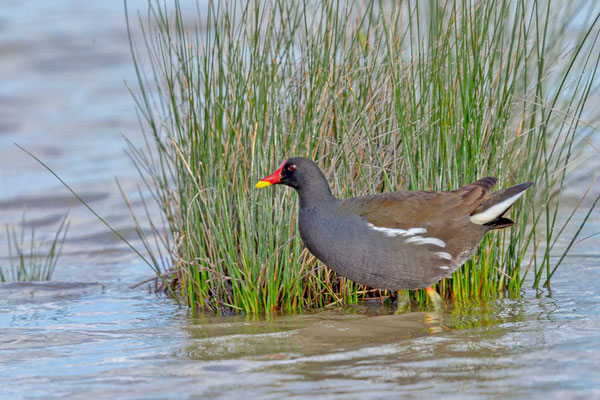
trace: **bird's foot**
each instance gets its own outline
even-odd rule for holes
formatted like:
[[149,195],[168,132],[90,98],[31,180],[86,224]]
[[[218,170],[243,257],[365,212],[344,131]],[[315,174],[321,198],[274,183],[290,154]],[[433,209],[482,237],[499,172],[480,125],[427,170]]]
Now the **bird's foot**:
[[441,297],[437,292],[436,290],[431,287],[430,287],[425,288],[425,289],[428,295],[430,302],[432,306],[435,311],[441,311],[443,308],[443,303]]

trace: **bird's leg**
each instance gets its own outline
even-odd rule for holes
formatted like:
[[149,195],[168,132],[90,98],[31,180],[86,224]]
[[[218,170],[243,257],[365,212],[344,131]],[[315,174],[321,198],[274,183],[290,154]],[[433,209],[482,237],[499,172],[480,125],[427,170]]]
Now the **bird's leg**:
[[409,311],[410,307],[410,299],[408,294],[406,290],[398,290],[396,295],[397,301],[397,308],[395,312],[395,314],[401,314],[406,312]]
[[442,300],[440,296],[437,292],[436,290],[431,287],[426,287],[425,289],[426,291],[430,301],[434,309],[434,310],[438,311],[442,310]]

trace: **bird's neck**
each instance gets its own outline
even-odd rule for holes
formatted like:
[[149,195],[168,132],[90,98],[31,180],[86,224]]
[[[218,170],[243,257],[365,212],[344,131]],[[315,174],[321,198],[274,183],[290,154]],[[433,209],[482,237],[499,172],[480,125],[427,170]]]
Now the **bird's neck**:
[[312,208],[323,208],[338,201],[332,194],[329,185],[323,176],[323,179],[313,181],[297,190],[299,196],[300,206],[301,209]]

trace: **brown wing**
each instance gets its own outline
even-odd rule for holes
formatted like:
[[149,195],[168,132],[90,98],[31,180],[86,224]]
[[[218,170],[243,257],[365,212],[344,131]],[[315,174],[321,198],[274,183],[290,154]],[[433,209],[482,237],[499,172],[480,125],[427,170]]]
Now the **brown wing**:
[[494,187],[498,180],[494,177],[486,177],[458,189],[449,193],[454,193],[461,197],[466,205],[473,206],[468,212],[471,212],[484,201],[489,197],[488,194],[489,190]]
[[430,234],[445,240],[448,225],[452,225],[469,216],[481,203],[487,199],[489,190],[493,187],[497,180],[492,177],[487,177],[451,192],[415,191],[403,191],[348,199],[343,201],[338,210],[339,215],[359,215],[375,226],[395,229],[426,228]]

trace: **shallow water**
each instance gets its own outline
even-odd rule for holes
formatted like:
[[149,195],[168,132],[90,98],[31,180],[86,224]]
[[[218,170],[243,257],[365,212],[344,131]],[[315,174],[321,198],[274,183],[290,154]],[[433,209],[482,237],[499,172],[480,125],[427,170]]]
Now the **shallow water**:
[[[600,398],[600,260],[598,235],[579,244],[554,278],[552,296],[526,289],[521,300],[504,299],[466,309],[451,309],[443,313],[417,312],[395,316],[377,303],[271,318],[192,316],[167,298],[149,293],[145,286],[131,291],[130,286],[151,275],[150,271],[66,192],[56,180],[11,144],[16,141],[43,158],[99,211],[121,230],[130,234],[132,225],[112,176],[118,177],[136,205],[135,187],[140,181],[124,153],[122,134],[140,143],[134,106],[122,81],[134,81],[125,34],[121,2],[83,2],[62,0],[45,3],[12,2],[0,8],[0,223],[17,223],[26,206],[28,219],[40,234],[50,234],[68,206],[73,225],[52,283],[0,284],[0,397],[8,399],[43,397],[89,398],[365,398],[442,396],[446,398]],[[597,212],[581,237],[600,231],[600,221]],[[0,247],[0,263],[6,262],[6,250]],[[5,246],[4,231],[0,229],[0,246]],[[146,3],[128,1],[132,9]]]
[[537,298],[529,289],[520,300],[505,299],[464,309],[449,310],[441,314],[425,311],[392,316],[389,309],[373,304],[270,318],[201,316],[194,319],[167,299],[115,283],[103,286],[92,283],[5,284],[0,286],[0,385],[4,398],[31,397],[51,395],[72,398],[120,398],[133,397],[156,398],[239,398],[243,396],[266,398],[379,398],[401,394],[408,399],[439,395],[445,398],[507,397],[512,398],[567,398],[600,396],[600,297],[596,283],[600,278],[600,260],[596,257],[572,257],[559,273],[551,297],[544,294]]

